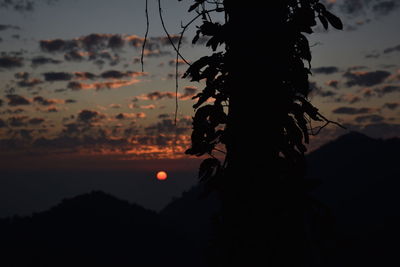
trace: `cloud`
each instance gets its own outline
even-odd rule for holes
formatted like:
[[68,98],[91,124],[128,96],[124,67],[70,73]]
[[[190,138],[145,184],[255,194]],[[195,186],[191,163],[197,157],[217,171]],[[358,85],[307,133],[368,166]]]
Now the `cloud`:
[[0,68],[13,68],[22,67],[23,65],[23,58],[19,57],[5,56],[1,56],[0,59]]
[[0,31],[3,31],[11,29],[12,30],[20,30],[22,29],[18,26],[7,24],[0,24]]
[[387,108],[388,109],[393,110],[397,109],[400,105],[400,103],[397,103],[393,102],[391,103],[385,103],[383,106],[383,108]]
[[146,114],[142,112],[138,112],[140,113],[120,113],[114,117],[119,120],[130,119],[141,118],[145,118],[146,116]]
[[135,72],[131,71],[123,72],[114,70],[110,70],[102,73],[101,73],[100,77],[104,78],[105,79],[118,79],[130,77],[146,76],[147,74],[148,73],[140,72]]
[[381,83],[387,78],[391,75],[391,73],[386,71],[380,70],[376,70],[378,71],[365,72],[367,71],[348,71],[343,74],[343,77],[347,78],[347,80],[346,84],[348,87],[357,86],[373,86]]
[[20,95],[12,94],[8,94],[10,95],[6,95],[6,97],[8,100],[8,105],[11,106],[29,105],[30,103],[30,101],[26,98]]
[[138,99],[143,100],[152,100],[152,101],[164,99],[171,99],[175,98],[176,94],[173,92],[165,92],[155,91],[147,94],[143,94],[139,96],[135,97]]
[[37,103],[44,106],[52,106],[50,105],[65,103],[64,100],[58,99],[47,99],[41,96],[36,96],[33,98],[33,102]]
[[330,80],[325,83],[325,84],[333,88],[337,89],[338,87],[339,81],[337,80]]
[[400,52],[400,45],[398,45],[396,46],[387,48],[383,50],[383,53],[386,54],[394,52]]
[[86,83],[82,83],[74,81],[70,82],[67,86],[69,89],[74,90],[92,90],[111,89],[115,89],[139,83],[141,81],[136,79],[131,79],[133,80],[120,80],[109,82],[104,82]]
[[9,126],[16,127],[23,127],[27,125],[26,120],[29,117],[25,116],[11,116],[13,117],[9,117],[7,122]]
[[48,113],[55,113],[59,111],[56,107],[52,106],[48,107],[45,111]]
[[375,88],[374,90],[375,94],[376,92],[380,98],[381,97],[389,93],[400,92],[400,85],[383,85],[383,86]]
[[19,73],[15,73],[14,76],[16,79],[20,79],[27,80],[29,78],[30,74],[27,72],[17,72]]
[[90,72],[74,72],[75,78],[78,80],[92,80],[98,77],[98,76]]
[[72,51],[67,51],[64,55],[64,59],[68,61],[74,61],[79,62],[84,60],[86,55],[87,56],[90,54],[86,52],[83,52],[75,50],[70,50]]
[[142,109],[154,109],[157,107],[153,104],[148,104],[150,105],[140,105],[139,108]]
[[105,118],[105,115],[100,113],[100,112],[85,109],[79,112],[77,118],[78,121],[86,123],[90,123],[99,121]]
[[77,100],[71,99],[66,99],[65,102],[67,104],[77,103]]
[[374,5],[372,7],[372,11],[376,14],[381,16],[385,16],[392,12],[394,10],[399,6],[399,2],[395,0],[387,0],[385,1],[379,1]]
[[340,70],[337,67],[333,66],[326,66],[322,67],[314,68],[312,70],[313,73],[318,74],[333,74],[338,72]]
[[371,112],[376,110],[375,109],[364,107],[359,108],[347,107],[340,107],[335,109],[332,112],[335,114],[337,114],[352,115],[369,113]]
[[63,72],[46,72],[48,73],[43,73],[43,77],[44,76],[46,81],[68,81],[72,79],[73,77],[73,75],[69,73]]
[[32,57],[31,64],[32,62],[32,67],[36,67],[47,64],[58,64],[62,63],[62,61],[42,56],[38,56],[33,58]]
[[346,102],[350,104],[353,104],[358,102],[361,101],[361,97],[360,97],[356,95],[351,93],[346,93],[348,94],[344,94],[335,99],[336,102]]
[[27,79],[20,81],[17,83],[19,87],[33,87],[39,84],[43,83],[43,81],[39,79],[34,78],[32,79]]
[[381,122],[385,120],[385,118],[379,115],[373,114],[369,115],[357,116],[355,119],[356,122],[361,123],[374,123]]
[[33,119],[29,119],[28,122],[30,125],[38,125],[42,124],[45,120],[46,119],[40,118],[31,118]]
[[184,93],[178,98],[182,100],[187,100],[192,98],[196,93],[198,90],[199,89],[195,86],[186,86],[184,89]]
[[34,8],[35,2],[32,0],[0,0],[0,8],[12,9],[19,12],[29,12],[34,10]]

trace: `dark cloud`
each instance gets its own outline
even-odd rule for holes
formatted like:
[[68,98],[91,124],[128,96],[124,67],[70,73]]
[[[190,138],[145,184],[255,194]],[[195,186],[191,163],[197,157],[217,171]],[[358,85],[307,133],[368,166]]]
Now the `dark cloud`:
[[400,86],[398,85],[384,85],[380,87],[374,89],[374,92],[378,94],[378,96],[382,97],[383,96],[389,93],[400,92]]
[[369,68],[367,66],[357,65],[353,66],[352,66],[347,69],[348,72],[352,71],[356,71],[365,69]]
[[47,64],[58,64],[62,63],[62,61],[42,56],[36,56],[38,57],[34,57],[31,61],[33,67],[36,67]]
[[385,118],[379,115],[373,114],[369,115],[357,116],[355,119],[356,122],[361,123],[376,123],[381,122],[385,120]]
[[120,35],[112,35],[108,40],[108,47],[110,47],[112,49],[120,49],[125,45],[125,41],[123,37]]
[[114,117],[119,120],[128,119],[141,118],[145,118],[146,116],[146,114],[142,112],[138,113],[120,113]]
[[26,116],[13,116],[9,118],[7,122],[9,126],[16,127],[23,127],[27,125],[26,121],[28,117]]
[[169,99],[175,98],[175,96],[176,94],[172,92],[164,92],[156,91],[154,92],[153,92],[139,96],[138,95],[137,99],[144,100],[153,100],[151,101],[164,99],[166,98]]
[[88,110],[85,109],[85,110],[80,111],[77,117],[77,120],[81,122],[88,123],[95,122],[105,118],[105,115],[102,114],[96,111]]
[[68,81],[72,79],[73,77],[73,75],[69,73],[63,72],[46,72],[48,73],[43,73],[43,77],[44,76],[46,81]]
[[41,40],[39,44],[42,51],[47,52],[62,52],[71,51],[78,47],[78,44],[76,40],[67,40],[59,39],[56,39],[52,40]]
[[337,67],[333,66],[322,66],[324,67],[313,68],[312,71],[313,73],[318,74],[331,74],[336,73],[340,70]]
[[6,95],[6,96],[8,100],[8,105],[11,106],[28,105],[30,104],[30,101],[24,97],[20,95],[10,94],[11,95]]
[[92,80],[98,77],[98,76],[90,72],[75,72],[74,74],[76,79],[81,80]]
[[384,1],[380,1],[372,6],[372,11],[376,14],[382,16],[388,15],[390,13],[394,10],[399,6],[399,2],[396,0],[388,0]]
[[365,56],[365,58],[370,58],[368,59],[372,58],[375,59],[380,57],[380,53],[376,51],[372,51],[374,52],[367,53]]
[[30,125],[38,125],[42,124],[45,120],[46,119],[40,118],[31,118],[33,119],[29,119],[28,122]]
[[29,12],[34,10],[35,1],[31,0],[0,0],[0,8],[12,9],[19,12]]
[[145,75],[145,73],[139,72],[127,71],[129,72],[124,72],[113,70],[102,72],[100,76],[105,79],[119,79],[129,77],[134,77],[141,76]]
[[58,112],[58,109],[55,107],[51,107],[47,108],[46,112],[50,113],[54,113]]
[[16,30],[20,30],[22,29],[18,26],[8,24],[6,25],[4,24],[0,24],[0,31],[9,30],[9,29]]
[[20,81],[17,83],[19,87],[33,87],[39,84],[43,83],[43,81],[39,79],[34,78],[32,79],[28,79]]
[[369,113],[372,111],[374,111],[375,110],[370,108],[364,107],[359,108],[347,107],[341,107],[334,109],[332,112],[335,114],[337,114],[352,115]]
[[20,79],[27,80],[29,78],[30,74],[27,72],[17,72],[19,73],[15,73],[14,76],[16,79]]
[[193,86],[186,86],[184,89],[184,90],[183,94],[178,97],[182,100],[184,100],[191,99],[196,93],[198,89],[197,87]]
[[70,50],[72,51],[67,51],[64,55],[64,59],[68,61],[75,61],[79,62],[85,59],[85,54],[76,50]]
[[0,59],[0,68],[11,68],[22,67],[23,65],[23,58],[19,57],[5,56],[1,56]]
[[326,82],[326,86],[327,85],[333,88],[337,89],[339,84],[339,81],[337,80],[330,80]]
[[387,108],[388,109],[393,110],[397,109],[400,105],[400,103],[385,103],[383,106],[383,108]]
[[360,97],[356,95],[351,93],[347,93],[347,94],[340,95],[339,97],[334,100],[337,102],[342,103],[346,102],[345,103],[353,104],[358,102],[362,100],[361,97]]
[[348,71],[343,74],[343,77],[347,78],[347,80],[346,84],[348,87],[355,86],[373,86],[382,83],[385,79],[389,77],[391,73],[387,71],[379,70],[378,71],[374,71],[368,72],[367,71],[361,72],[362,71],[356,72]]
[[387,48],[383,50],[383,53],[386,54],[394,52],[400,52],[400,45],[398,45],[396,46]]
[[77,101],[73,99],[66,99],[65,102],[67,104],[77,103]]
[[63,100],[49,99],[47,99],[41,96],[36,96],[33,98],[33,102],[37,103],[44,106],[51,106],[51,105],[64,102]]

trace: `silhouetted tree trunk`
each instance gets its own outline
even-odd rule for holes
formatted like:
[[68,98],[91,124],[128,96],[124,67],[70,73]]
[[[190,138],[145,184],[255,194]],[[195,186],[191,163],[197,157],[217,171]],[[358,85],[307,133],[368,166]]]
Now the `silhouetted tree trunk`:
[[[284,122],[287,116],[291,99],[281,87],[291,59],[287,58],[290,44],[290,35],[285,24],[287,6],[286,1],[268,1],[267,9],[258,7],[256,3],[245,4],[241,1],[225,0],[225,10],[229,20],[227,38],[227,67],[229,71],[228,87],[231,88],[227,128],[230,138],[226,146],[228,161],[223,188],[223,217],[226,234],[227,259],[232,260],[226,265],[249,266],[290,266],[294,258],[297,266],[302,266],[300,237],[302,229],[292,229],[301,227],[301,214],[294,214],[290,210],[298,199],[297,188],[290,189],[292,185],[286,173],[295,166],[283,166],[279,157],[279,144],[283,138]],[[297,176],[292,178],[301,178],[303,173],[292,173]]]
[[[205,80],[205,89],[195,97],[199,100],[194,106],[196,113],[193,119],[192,146],[185,153],[198,156],[211,155],[200,166],[199,177],[209,189],[218,191],[222,201],[222,210],[220,218],[220,235],[215,253],[218,260],[213,262],[218,266],[312,266],[309,255],[310,242],[306,227],[306,214],[315,204],[307,195],[308,186],[304,179],[306,146],[313,131],[309,124],[312,120],[325,123],[320,129],[333,122],[324,118],[308,100],[311,53],[308,41],[304,33],[311,33],[317,17],[326,30],[329,24],[338,29],[343,27],[341,21],[316,0],[239,1],[235,0],[213,1],[195,0],[189,10],[198,13],[195,18],[202,18],[203,22],[198,28],[193,44],[203,35],[210,38],[206,45],[215,51],[211,56],[205,56],[192,63],[184,75],[195,81]],[[221,163],[213,154],[217,145],[224,145],[226,150],[225,162]],[[212,21],[209,12],[225,12],[225,24]],[[225,51],[216,52],[220,44],[225,44]],[[206,101],[211,99],[215,99],[211,105]],[[215,7],[208,10],[208,5]]]

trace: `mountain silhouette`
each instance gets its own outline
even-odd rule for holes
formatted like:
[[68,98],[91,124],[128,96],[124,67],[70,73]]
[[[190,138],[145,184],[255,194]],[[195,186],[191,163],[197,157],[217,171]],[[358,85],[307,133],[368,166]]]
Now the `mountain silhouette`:
[[[199,184],[170,203],[159,213],[154,212],[98,191],[65,200],[50,210],[27,217],[16,217],[0,220],[0,265],[5,266],[205,266],[207,255],[206,249],[213,240],[213,218],[220,206],[217,197],[212,194],[206,198],[202,197],[203,188]],[[400,196],[397,191],[400,186],[400,169],[398,165],[398,151],[400,151],[400,138],[383,140],[370,138],[359,133],[353,132],[340,137],[306,156],[309,166],[308,177],[321,182],[312,194],[330,208],[335,219],[334,231],[330,241],[331,259],[329,266],[399,266],[396,243],[400,237],[400,211],[398,207]]]

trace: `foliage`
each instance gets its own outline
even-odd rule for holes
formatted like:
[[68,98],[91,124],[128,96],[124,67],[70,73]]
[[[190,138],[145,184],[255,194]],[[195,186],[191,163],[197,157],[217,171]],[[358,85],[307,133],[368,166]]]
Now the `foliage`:
[[[219,179],[227,162],[230,152],[227,148],[228,133],[226,129],[228,123],[231,88],[226,84],[230,74],[226,67],[226,57],[230,47],[226,44],[227,36],[227,28],[229,24],[229,16],[225,15],[225,23],[215,22],[211,19],[210,12],[225,12],[225,1],[219,1],[195,0],[188,11],[197,13],[196,18],[189,23],[200,17],[202,21],[192,41],[193,45],[202,37],[208,38],[206,46],[212,48],[213,54],[199,59],[190,65],[183,77],[195,82],[205,81],[205,86],[202,92],[193,97],[197,102],[193,107],[196,111],[193,121],[193,130],[191,138],[192,146],[185,152],[191,155],[202,156],[207,154],[212,157],[204,161],[200,168],[199,178],[213,187],[217,184],[214,180]],[[293,63],[290,67],[280,89],[284,91],[290,103],[290,107],[285,117],[282,141],[279,148],[282,159],[291,162],[295,162],[303,158],[310,135],[316,134],[329,123],[340,125],[325,118],[310,102],[308,98],[310,91],[308,77],[311,73],[311,55],[310,46],[305,34],[309,34],[313,32],[312,28],[317,25],[317,18],[326,30],[330,26],[340,30],[344,28],[340,19],[331,13],[317,0],[287,0],[286,26],[291,34],[289,49],[287,52]],[[221,146],[225,146],[223,153],[227,154],[225,161],[222,165],[214,154]],[[324,124],[316,129],[311,127],[311,121],[318,121]]]

